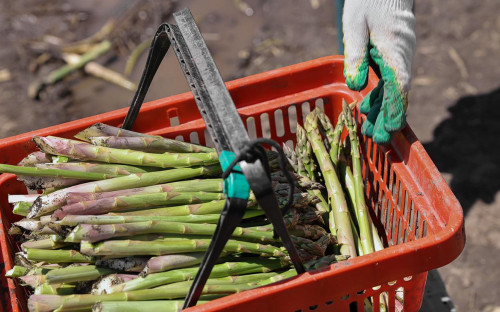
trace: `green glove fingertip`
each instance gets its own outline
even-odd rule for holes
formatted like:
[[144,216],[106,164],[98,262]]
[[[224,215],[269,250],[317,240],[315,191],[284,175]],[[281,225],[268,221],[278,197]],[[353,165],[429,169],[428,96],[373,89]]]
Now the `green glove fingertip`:
[[381,54],[374,46],[370,51],[372,58],[379,67],[381,71],[382,79],[384,80],[383,91],[383,100],[381,112],[381,116],[378,117],[374,127],[374,133],[373,138],[376,143],[387,144],[391,138],[390,134],[403,128],[406,123],[406,117],[407,97],[402,86],[398,82],[396,78],[395,70],[385,63]]
[[385,99],[386,103],[384,107],[385,113],[385,129],[389,132],[394,132],[399,130],[403,128],[406,124],[406,116],[405,109],[407,101],[405,96],[403,96],[399,90],[397,90],[389,93],[389,98]]
[[[352,63],[350,66],[355,67],[355,75],[349,74],[349,64],[345,63],[344,68],[344,75],[347,85],[350,89],[355,91],[359,91],[365,88],[368,82],[369,58],[368,59],[369,54],[368,48],[366,53],[360,63],[353,66]],[[347,62],[347,57],[346,60]]]
[[366,114],[368,114],[372,108],[373,107],[377,105],[380,105],[383,99],[382,94],[383,96],[383,87],[384,83],[382,79],[381,79],[376,87],[365,96],[362,101],[359,107],[361,113]]
[[382,104],[381,98],[383,97],[383,91],[378,94],[378,96],[367,115],[366,119],[362,126],[362,134],[370,137],[373,135],[374,127],[375,124],[380,115],[380,111]]
[[384,145],[388,144],[391,140],[392,136],[393,135],[388,132],[384,130],[385,131],[375,131],[374,135],[373,136],[373,141],[377,144],[382,145]]
[[361,133],[366,136],[371,137],[373,134],[374,125],[370,120],[366,119],[363,123],[362,127],[361,128]]
[[385,128],[385,119],[383,109],[379,114],[373,130],[373,134],[372,137],[374,142],[378,144],[384,145],[390,142],[392,136]]

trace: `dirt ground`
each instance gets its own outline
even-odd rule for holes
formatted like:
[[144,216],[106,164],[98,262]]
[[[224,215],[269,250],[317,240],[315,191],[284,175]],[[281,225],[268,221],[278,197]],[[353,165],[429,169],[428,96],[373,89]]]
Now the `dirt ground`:
[[[113,45],[119,49],[100,58],[98,62],[122,73],[126,59],[134,46],[151,37],[161,21],[170,21],[173,10],[187,7],[191,9],[214,57],[224,79],[228,80],[332,54],[338,54],[334,0],[227,0],[205,1],[197,0],[173,1],[104,1],[91,0],[78,2],[21,0],[2,0],[0,7],[0,138],[128,106],[134,93],[80,72],[73,74],[63,82],[47,88],[36,101],[28,97],[28,86],[62,64],[60,60],[41,65],[34,71],[34,61],[44,50],[58,57],[57,51],[50,46],[56,43],[69,43],[91,36],[112,16],[121,16],[121,29],[114,34]],[[500,130],[500,62],[500,2],[496,0],[430,0],[416,1],[417,29],[417,49],[413,67],[413,81],[407,120],[462,204],[466,218],[467,244],[459,259],[438,270],[457,311],[500,311],[500,283],[500,152],[498,137]],[[152,100],[188,90],[175,58],[170,54],[161,66],[145,100]],[[137,83],[146,59],[143,54],[129,80]],[[130,13],[118,14],[128,7]]]

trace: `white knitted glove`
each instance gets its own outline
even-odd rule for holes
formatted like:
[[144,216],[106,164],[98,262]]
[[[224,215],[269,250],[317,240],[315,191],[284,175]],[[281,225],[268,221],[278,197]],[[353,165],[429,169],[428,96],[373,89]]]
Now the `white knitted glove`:
[[376,143],[386,144],[390,141],[392,133],[404,127],[406,123],[407,96],[410,86],[412,60],[415,52],[416,41],[415,30],[415,17],[412,11],[413,0],[345,0],[343,19],[345,67],[344,74],[348,88],[359,91],[367,85],[369,53],[379,68],[382,78],[378,86],[366,96],[360,106],[361,113],[367,114],[367,118],[362,128],[362,133],[372,137]]

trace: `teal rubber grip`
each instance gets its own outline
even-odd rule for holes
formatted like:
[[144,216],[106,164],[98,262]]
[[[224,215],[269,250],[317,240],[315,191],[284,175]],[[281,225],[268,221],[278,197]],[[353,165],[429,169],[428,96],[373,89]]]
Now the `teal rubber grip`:
[[[233,198],[248,199],[249,197],[250,187],[245,177],[242,172],[239,163],[233,167],[233,171],[229,175],[224,181],[224,194],[226,194],[228,198]],[[224,172],[236,157],[235,153],[230,151],[223,150],[219,156],[219,161]]]

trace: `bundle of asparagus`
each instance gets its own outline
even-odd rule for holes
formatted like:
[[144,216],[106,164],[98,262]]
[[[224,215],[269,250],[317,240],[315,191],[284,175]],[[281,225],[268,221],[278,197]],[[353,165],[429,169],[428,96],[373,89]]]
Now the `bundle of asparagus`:
[[[289,161],[297,174],[313,181],[322,180],[327,190],[326,194],[316,190],[307,190],[319,198],[323,208],[318,208],[319,211],[327,211],[328,229],[337,242],[339,249],[333,252],[350,257],[362,256],[384,248],[384,244],[368,211],[365,201],[364,183],[362,175],[360,151],[356,122],[352,112],[355,103],[348,105],[343,99],[343,109],[334,128],[327,115],[317,108],[305,118],[304,129],[298,124],[295,150],[284,147]],[[380,298],[380,310],[385,311],[387,307],[387,296]],[[344,127],[347,131],[347,136],[345,140],[341,140]]]
[[[218,157],[213,149],[189,143],[128,131],[102,124],[97,124],[75,135],[76,140],[53,137],[33,137],[39,150],[25,157],[17,166],[0,165],[0,172],[14,173],[30,190],[37,190],[39,194],[9,194],[9,200],[13,205],[13,212],[26,218],[14,223],[10,231],[21,243],[21,251],[16,254],[16,266],[6,274],[31,289],[32,293],[28,301],[29,311],[91,311],[109,311],[135,309],[133,304],[120,303],[126,301],[141,301],[141,307],[169,306],[172,311],[180,309],[179,300],[185,297],[209,244],[225,200]],[[296,275],[295,269],[291,269],[286,250],[273,235],[273,228],[251,194],[243,222],[234,232],[203,291],[202,302],[233,293],[275,282]],[[324,216],[330,209],[322,194],[325,188],[322,184],[297,172],[294,204],[284,217],[293,240],[306,266],[312,269],[347,259],[350,255],[332,254],[335,250],[342,249],[324,221]],[[277,170],[275,153],[269,152],[271,175],[276,195],[281,204],[288,200],[288,186],[282,173]]]

